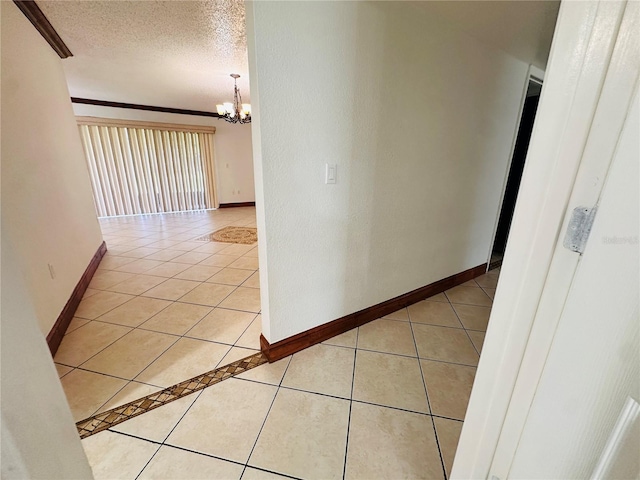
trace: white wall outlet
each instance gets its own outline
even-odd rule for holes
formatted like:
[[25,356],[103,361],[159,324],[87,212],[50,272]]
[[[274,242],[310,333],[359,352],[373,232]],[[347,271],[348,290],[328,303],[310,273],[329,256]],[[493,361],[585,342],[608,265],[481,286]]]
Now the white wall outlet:
[[337,165],[335,164],[326,164],[325,184],[335,184],[337,179]]
[[55,279],[55,275],[56,276],[54,268],[52,264],[47,264],[48,266],[49,271],[51,278],[51,279]]

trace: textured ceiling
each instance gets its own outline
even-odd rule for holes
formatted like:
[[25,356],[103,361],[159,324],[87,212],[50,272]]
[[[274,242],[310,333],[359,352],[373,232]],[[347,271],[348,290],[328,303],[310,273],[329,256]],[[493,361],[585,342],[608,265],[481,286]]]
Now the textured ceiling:
[[560,5],[560,0],[502,0],[494,1],[472,0],[458,0],[456,1],[425,1],[412,3],[417,7],[442,18],[484,43],[491,45],[540,68],[545,69]]
[[215,104],[232,100],[233,82],[229,73],[238,73],[242,75],[238,82],[245,102],[249,101],[249,92],[244,7],[243,0],[169,1],[38,1],[39,6],[75,56],[63,60],[71,96],[188,109],[215,111]]
[[[249,101],[249,93],[244,4],[243,0],[161,1],[76,1],[38,0],[38,4],[75,56],[62,60],[72,96],[104,100],[197,110],[215,111],[215,104],[232,100],[233,84],[230,73],[242,74],[238,84],[245,102]],[[526,62],[545,68],[560,1],[524,0],[499,1],[460,0],[411,2],[414,7],[427,14],[436,16],[483,42],[505,51]]]

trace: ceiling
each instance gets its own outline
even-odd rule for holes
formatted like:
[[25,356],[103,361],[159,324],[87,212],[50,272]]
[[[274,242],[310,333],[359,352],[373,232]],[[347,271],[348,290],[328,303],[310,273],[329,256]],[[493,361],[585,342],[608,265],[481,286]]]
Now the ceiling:
[[249,102],[249,93],[244,1],[240,0],[171,1],[38,1],[38,5],[74,55],[62,61],[72,96],[92,99],[196,110],[215,111],[215,104],[233,100],[233,82],[230,73],[239,73],[242,77],[237,81],[245,103]]
[[[87,1],[83,0],[57,1],[38,0],[38,4],[74,55],[62,61],[72,96],[92,99],[196,110],[215,111],[215,104],[232,100],[233,82],[229,73],[238,73],[242,76],[238,82],[245,103],[249,102],[249,92],[244,1],[240,0],[158,1]],[[560,2],[551,0],[479,1],[451,0],[411,2],[413,6],[430,15],[435,15],[482,42],[503,50],[528,63],[545,68]]]
[[459,29],[487,44],[495,47],[539,68],[545,69],[560,5],[560,0],[506,0],[489,1],[467,0],[432,1],[414,2],[415,6],[446,20]]

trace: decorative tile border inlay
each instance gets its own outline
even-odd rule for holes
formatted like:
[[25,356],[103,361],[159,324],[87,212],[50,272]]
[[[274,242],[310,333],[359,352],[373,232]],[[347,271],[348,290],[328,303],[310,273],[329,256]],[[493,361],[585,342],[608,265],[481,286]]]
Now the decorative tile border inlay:
[[100,413],[76,423],[77,428],[81,439],[100,432],[125,421],[183,397],[254,368],[268,362],[267,358],[260,352],[219,368],[210,371],[123,405]]
[[231,243],[250,245],[257,242],[257,228],[251,227],[240,227],[228,226],[206,235],[194,239],[194,241],[218,242]]

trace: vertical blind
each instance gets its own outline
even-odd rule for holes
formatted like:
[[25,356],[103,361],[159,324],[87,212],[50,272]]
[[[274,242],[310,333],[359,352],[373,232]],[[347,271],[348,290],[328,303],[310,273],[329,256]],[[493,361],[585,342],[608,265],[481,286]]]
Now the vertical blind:
[[113,120],[78,116],[78,124],[90,175],[96,208],[99,217],[197,210],[217,207],[215,184],[213,138],[215,128]]

